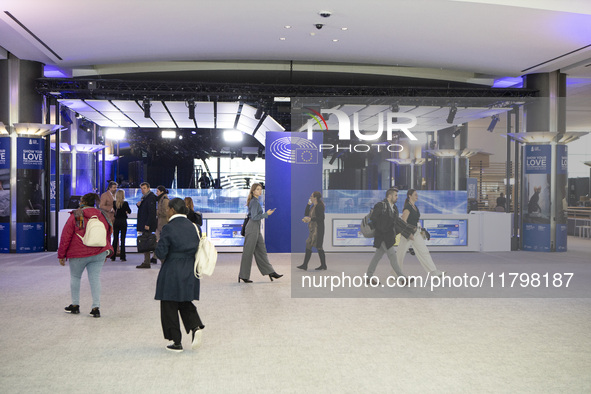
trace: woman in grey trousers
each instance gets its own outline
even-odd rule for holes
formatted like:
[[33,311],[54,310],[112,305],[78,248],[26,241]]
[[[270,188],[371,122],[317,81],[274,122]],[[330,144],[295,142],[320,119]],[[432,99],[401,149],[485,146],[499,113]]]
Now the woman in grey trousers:
[[262,186],[258,183],[254,183],[251,187],[247,201],[249,221],[246,226],[245,233],[245,238],[238,282],[252,283],[250,276],[253,254],[256,263],[262,275],[268,275],[271,280],[280,278],[284,275],[277,274],[268,259],[267,252],[263,237],[261,233],[261,220],[265,219],[273,213],[275,209],[269,209],[265,214],[259,202],[259,198],[262,193]]

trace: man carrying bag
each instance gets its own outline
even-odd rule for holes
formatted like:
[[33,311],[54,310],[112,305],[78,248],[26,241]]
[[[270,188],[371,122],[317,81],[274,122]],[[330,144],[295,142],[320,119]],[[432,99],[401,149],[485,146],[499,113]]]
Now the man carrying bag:
[[142,264],[135,267],[140,269],[151,268],[150,257],[151,251],[155,250],[156,244],[156,237],[153,233],[157,227],[156,205],[157,199],[154,193],[151,192],[149,183],[143,182],[140,186],[142,193],[142,198],[137,204],[138,208],[137,221],[137,231],[142,234],[138,236],[138,252],[144,252],[144,260]]

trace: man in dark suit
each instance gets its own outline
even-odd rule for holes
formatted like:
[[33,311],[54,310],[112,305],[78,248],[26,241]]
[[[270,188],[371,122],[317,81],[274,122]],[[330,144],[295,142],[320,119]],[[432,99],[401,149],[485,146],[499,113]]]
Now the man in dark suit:
[[414,239],[413,235],[417,228],[408,224],[400,218],[396,203],[398,196],[398,189],[392,188],[387,190],[385,200],[379,202],[374,206],[371,219],[375,226],[374,247],[377,248],[368,268],[366,281],[375,285],[380,283],[373,275],[380,259],[387,253],[391,266],[399,277],[405,277],[397,262],[396,253],[394,249],[395,240],[397,233],[401,233],[401,235],[410,240]]
[[[153,192],[151,192],[149,183],[143,182],[140,186],[142,193],[142,198],[137,204],[138,208],[137,221],[137,226],[138,236],[140,232],[154,232],[157,227],[157,223],[156,206],[157,198]],[[151,268],[150,257],[151,252],[144,252],[144,262],[140,265],[136,266],[136,268]]]

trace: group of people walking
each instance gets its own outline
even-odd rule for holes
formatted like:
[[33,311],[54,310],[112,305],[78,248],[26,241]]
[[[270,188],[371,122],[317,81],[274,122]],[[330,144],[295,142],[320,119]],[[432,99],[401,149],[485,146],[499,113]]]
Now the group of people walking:
[[[398,197],[398,189],[392,188],[387,190],[385,199],[375,205],[372,211],[371,220],[375,228],[374,246],[376,250],[367,270],[367,281],[373,285],[379,285],[379,280],[374,275],[378,263],[385,253],[386,254],[395,273],[400,279],[400,285],[410,284],[411,280],[407,281],[402,269],[405,256],[408,249],[412,246],[420,263],[429,275],[436,276],[441,276],[442,272],[436,269],[425,242],[427,232],[419,226],[420,212],[416,204],[419,195],[415,189],[408,190],[401,218],[396,204]],[[401,236],[397,254],[394,248],[398,232]]]
[[[195,255],[199,247],[202,221],[201,215],[194,211],[193,200],[189,197],[168,199],[168,192],[164,186],[158,186],[154,195],[148,182],[140,184],[142,196],[137,205],[138,232],[156,232],[157,241],[153,257],[150,252],[144,253],[144,261],[135,268],[148,268],[159,259],[162,263],[156,285],[155,299],[160,301],[161,321],[164,337],[172,342],[166,349],[177,352],[182,350],[179,314],[187,334],[191,334],[191,345],[194,349],[200,345],[204,326],[192,301],[199,300],[200,283],[194,274]],[[100,297],[101,293],[100,274],[105,261],[109,256],[114,262],[121,234],[120,259],[126,262],[125,243],[128,216],[131,212],[123,190],[117,190],[117,183],[110,182],[107,190],[99,199],[95,193],[88,193],[81,198],[79,208],[71,212],[63,230],[58,251],[58,258],[61,265],[70,259],[70,274],[71,304],[65,308],[66,312],[80,314],[80,282],[83,271],[87,269],[93,301],[90,313],[93,317],[100,317]],[[425,243],[424,233],[418,225],[420,213],[415,203],[419,199],[416,190],[409,189],[401,218],[396,207],[398,189],[389,189],[384,200],[373,206],[372,221],[375,226],[374,246],[376,250],[367,271],[367,277],[376,280],[373,274],[382,255],[387,254],[393,269],[399,277],[405,278],[402,269],[404,256],[408,248],[412,245],[421,264],[430,275],[442,275],[435,267]],[[245,240],[237,282],[252,283],[250,276],[253,257],[261,274],[273,280],[284,276],[277,273],[269,261],[264,239],[261,233],[261,221],[274,213],[275,209],[264,211],[259,201],[263,185],[256,183],[251,186],[247,201],[249,219],[245,229]],[[320,191],[314,191],[310,197],[302,221],[308,225],[309,235],[306,241],[306,251],[303,264],[296,268],[307,270],[313,248],[317,250],[321,264],[315,270],[327,270],[326,259],[323,247],[324,234],[325,208]],[[397,232],[402,235],[397,258],[394,246]]]

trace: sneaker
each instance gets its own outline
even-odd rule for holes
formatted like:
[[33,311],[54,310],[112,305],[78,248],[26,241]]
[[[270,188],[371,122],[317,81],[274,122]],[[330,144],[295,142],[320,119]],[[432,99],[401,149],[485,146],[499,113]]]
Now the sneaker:
[[70,304],[70,305],[64,308],[66,312],[68,312],[72,314],[80,314],[79,305],[74,305]]
[[151,258],[150,260],[151,264],[157,264],[157,259],[155,258]]
[[90,313],[93,317],[98,318],[100,317],[100,311],[98,307],[94,307],[96,308],[92,308],[92,311],[91,309]]
[[202,342],[202,330],[204,327],[203,325],[202,327],[198,327],[192,330],[192,349],[196,349],[201,346]]
[[179,353],[183,351],[183,348],[181,344],[176,344],[172,343],[174,344],[169,345],[166,347],[167,349],[168,350]]
[[136,268],[141,269],[147,269],[151,268],[151,266],[148,262],[148,264],[143,263],[140,265],[136,266]]

